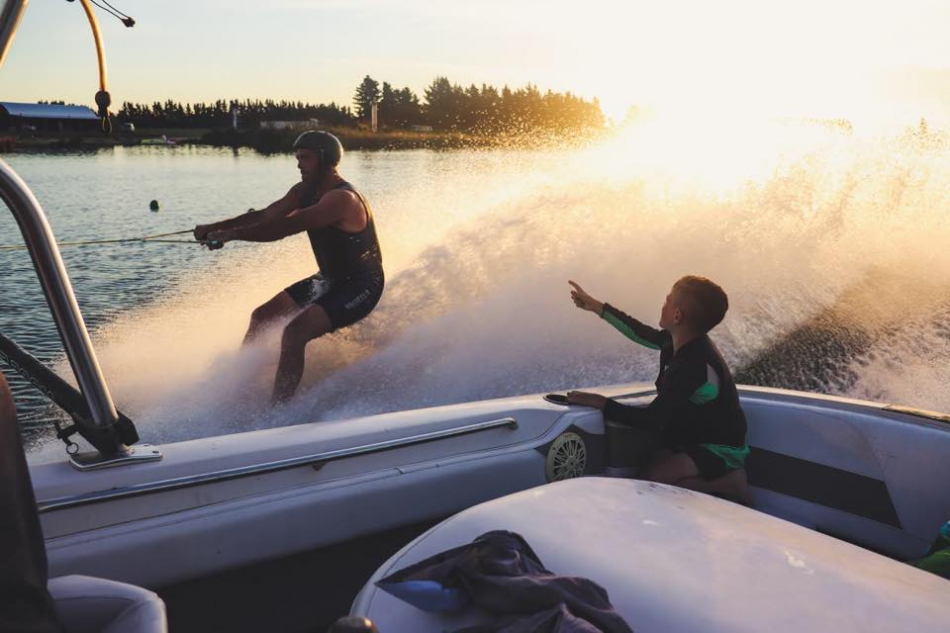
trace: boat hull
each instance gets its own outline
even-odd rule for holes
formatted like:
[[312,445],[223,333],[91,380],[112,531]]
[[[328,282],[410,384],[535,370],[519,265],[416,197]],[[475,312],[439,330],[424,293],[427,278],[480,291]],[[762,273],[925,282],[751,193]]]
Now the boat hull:
[[[587,447],[583,475],[603,472],[609,443],[600,411],[550,404],[537,395],[251,432],[162,446],[162,462],[77,473],[65,461],[31,468],[53,575],[86,574],[157,588],[342,543],[405,526],[438,520],[485,501],[547,483],[552,477],[549,456],[569,436]],[[877,404],[777,390],[742,388],[741,399],[749,421],[750,475],[757,509],[899,558],[921,556],[950,513],[950,489],[940,483],[950,480],[950,425],[939,420],[893,410]],[[605,390],[630,402],[648,402],[653,391],[639,383]]]

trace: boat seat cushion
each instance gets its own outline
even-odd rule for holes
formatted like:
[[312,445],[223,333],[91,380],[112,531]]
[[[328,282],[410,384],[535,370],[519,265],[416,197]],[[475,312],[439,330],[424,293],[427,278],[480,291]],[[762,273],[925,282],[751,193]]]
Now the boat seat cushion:
[[167,628],[164,602],[154,592],[131,585],[114,581],[78,575],[72,575],[51,579],[48,586],[54,600],[57,613],[61,622],[66,626],[66,633],[167,633]]

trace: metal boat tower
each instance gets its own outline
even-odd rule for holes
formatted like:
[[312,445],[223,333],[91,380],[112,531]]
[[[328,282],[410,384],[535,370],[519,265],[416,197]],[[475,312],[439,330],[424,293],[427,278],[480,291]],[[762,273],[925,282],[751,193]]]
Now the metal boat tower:
[[[62,259],[55,237],[39,203],[27,185],[6,162],[0,159],[0,196],[15,217],[29,252],[73,372],[78,382],[85,405],[83,415],[73,415],[77,432],[97,450],[91,452],[70,454],[72,465],[81,470],[124,464],[133,461],[149,461],[162,458],[158,451],[146,445],[132,446],[138,439],[134,424],[117,411],[100,367]],[[0,67],[2,65],[29,0],[2,0],[0,11]],[[82,1],[94,33],[100,62],[101,82],[104,91],[104,62],[97,23],[86,0]],[[21,361],[17,369],[25,370]]]

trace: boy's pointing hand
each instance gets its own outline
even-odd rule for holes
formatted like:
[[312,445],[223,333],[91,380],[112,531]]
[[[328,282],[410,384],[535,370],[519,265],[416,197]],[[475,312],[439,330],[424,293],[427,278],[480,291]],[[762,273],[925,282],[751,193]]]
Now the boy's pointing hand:
[[603,303],[595,299],[586,292],[580,285],[573,281],[569,280],[569,284],[575,289],[571,291],[571,297],[575,305],[579,308],[600,314],[603,308]]

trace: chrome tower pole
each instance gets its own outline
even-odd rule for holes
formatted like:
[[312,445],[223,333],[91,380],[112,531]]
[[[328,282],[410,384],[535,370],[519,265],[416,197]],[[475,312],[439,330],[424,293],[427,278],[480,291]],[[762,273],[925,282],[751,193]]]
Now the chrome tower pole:
[[5,161],[0,160],[0,196],[10,209],[16,219],[24,238],[72,368],[91,413],[93,425],[101,430],[114,425],[118,419],[118,414],[102,373],[51,228],[40,205],[26,184]]
[[0,8],[0,67],[2,65],[23,15],[28,4],[28,0],[5,0]]

